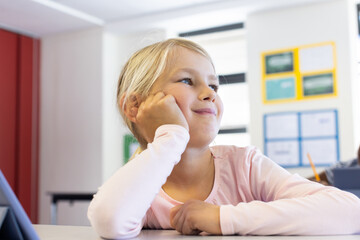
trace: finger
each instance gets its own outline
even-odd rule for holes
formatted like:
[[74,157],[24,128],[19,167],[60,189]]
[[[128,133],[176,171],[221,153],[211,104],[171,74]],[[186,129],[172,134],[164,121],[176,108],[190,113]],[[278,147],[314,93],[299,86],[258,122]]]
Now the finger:
[[193,229],[186,221],[183,225],[183,227],[182,234],[187,235],[197,235],[202,232],[203,231],[201,231],[197,229]]
[[176,221],[175,225],[175,229],[179,232],[183,234],[184,225],[185,221],[185,217],[182,211],[179,215],[178,213],[179,216]]
[[166,95],[162,92],[158,92],[154,95],[153,100],[154,101],[158,101],[164,97]]
[[148,107],[150,108],[154,106],[156,106],[156,104],[166,95],[162,92],[158,92],[155,94],[149,95],[146,100],[145,102],[145,106],[143,107]]
[[182,226],[181,233],[187,235],[193,234],[193,231],[189,224],[189,223],[186,218],[182,219],[184,220]]
[[154,95],[150,95],[146,97],[148,98],[144,99],[146,100],[141,103],[144,103],[146,105],[147,105],[153,101]]
[[181,204],[182,205],[175,206],[175,207],[171,209],[170,215],[171,219],[170,217],[170,222],[172,226],[172,227],[176,228],[175,227],[180,216],[179,211],[181,211],[181,209],[183,205]]
[[163,97],[163,101],[168,102],[172,102],[176,103],[176,101],[174,97],[175,96],[170,95],[166,95]]
[[142,111],[145,107],[146,106],[149,99],[150,98],[153,96],[148,96],[145,100],[140,103],[138,111]]
[[200,233],[201,232],[199,229],[195,228],[195,226],[192,221],[191,217],[189,217],[191,214],[191,212],[187,211],[187,209],[183,211],[182,214],[178,220],[178,225],[179,229],[181,226],[181,233],[187,235],[196,235]]
[[190,200],[185,203],[183,208],[182,215],[180,216],[178,221],[182,223],[181,226],[181,233],[187,235],[194,235],[199,233],[199,230],[195,228],[195,227],[192,221],[195,219],[192,217],[191,217],[193,213],[192,211],[192,207],[194,202]]
[[183,223],[183,212],[184,210],[183,205],[180,205],[179,208],[176,213],[173,219],[172,220],[172,224],[174,228],[175,229],[180,232],[181,232]]
[[170,209],[170,219],[172,222],[172,220],[175,216],[181,207],[183,205],[178,205]]

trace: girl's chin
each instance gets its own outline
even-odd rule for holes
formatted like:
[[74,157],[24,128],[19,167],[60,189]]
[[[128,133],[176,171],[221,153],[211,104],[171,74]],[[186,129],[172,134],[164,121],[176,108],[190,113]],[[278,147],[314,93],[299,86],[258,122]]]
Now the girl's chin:
[[214,140],[218,132],[219,131],[216,131],[212,132],[204,132],[192,134],[190,132],[190,139],[189,144],[191,145],[206,146],[212,144]]
[[218,133],[219,129],[219,127],[217,123],[212,122],[208,124],[198,124],[194,126],[190,126],[190,133],[193,132],[197,134],[214,134],[216,135]]

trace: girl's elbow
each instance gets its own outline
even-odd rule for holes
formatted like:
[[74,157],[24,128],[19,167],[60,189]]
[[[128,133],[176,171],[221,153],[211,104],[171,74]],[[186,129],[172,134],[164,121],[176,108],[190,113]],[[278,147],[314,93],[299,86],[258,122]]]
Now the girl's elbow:
[[356,205],[356,210],[354,214],[353,215],[353,223],[355,224],[354,229],[354,230],[353,234],[359,234],[360,232],[360,225],[359,221],[360,217],[360,200],[359,197]]
[[88,218],[92,226],[100,237],[108,239],[125,239],[135,237],[140,233],[141,227],[136,228],[132,227],[134,225],[130,221],[125,219],[114,213],[114,211],[107,211],[104,209],[98,210],[100,209],[94,210],[96,209],[89,208],[88,213]]
[[348,227],[348,233],[351,234],[359,234],[360,232],[360,221],[359,223],[360,215],[360,199],[354,195],[351,194],[350,199],[353,200],[349,203],[347,208],[342,207],[341,210],[344,214],[344,222],[343,227]]

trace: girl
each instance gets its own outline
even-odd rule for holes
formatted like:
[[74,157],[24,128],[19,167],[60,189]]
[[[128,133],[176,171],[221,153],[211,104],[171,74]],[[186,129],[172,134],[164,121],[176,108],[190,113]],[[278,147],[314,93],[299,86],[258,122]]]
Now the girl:
[[119,79],[117,95],[120,111],[129,128],[137,138],[143,151],[122,167],[106,182],[99,189],[88,208],[88,216],[92,225],[101,237],[113,239],[136,237],[143,227],[157,229],[175,229],[183,234],[197,234],[204,232],[212,234],[293,235],[349,234],[360,233],[360,200],[352,194],[309,181],[297,175],[291,175],[262,154],[254,147],[241,148],[233,146],[224,146],[208,147],[218,132],[223,109],[221,100],[217,93],[219,83],[212,61],[204,49],[192,42],[181,39],[171,39],[148,46],[136,52],[125,65]]

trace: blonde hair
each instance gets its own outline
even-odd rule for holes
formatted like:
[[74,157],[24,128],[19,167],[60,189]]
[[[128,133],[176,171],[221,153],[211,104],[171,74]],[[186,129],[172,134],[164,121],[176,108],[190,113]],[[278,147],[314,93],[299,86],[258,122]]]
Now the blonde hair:
[[[122,117],[130,130],[138,140],[142,148],[146,148],[147,143],[144,138],[137,133],[135,124],[126,117],[124,113],[124,107],[127,100],[131,94],[139,94],[142,100],[148,96],[153,85],[167,67],[169,55],[176,47],[183,47],[200,54],[208,59],[211,63],[214,66],[209,54],[199,45],[191,41],[180,38],[173,38],[153,44],[139,50],[133,54],[124,66],[119,76],[117,91],[117,101],[120,113],[121,113]],[[124,95],[123,105],[120,104],[120,100]]]

